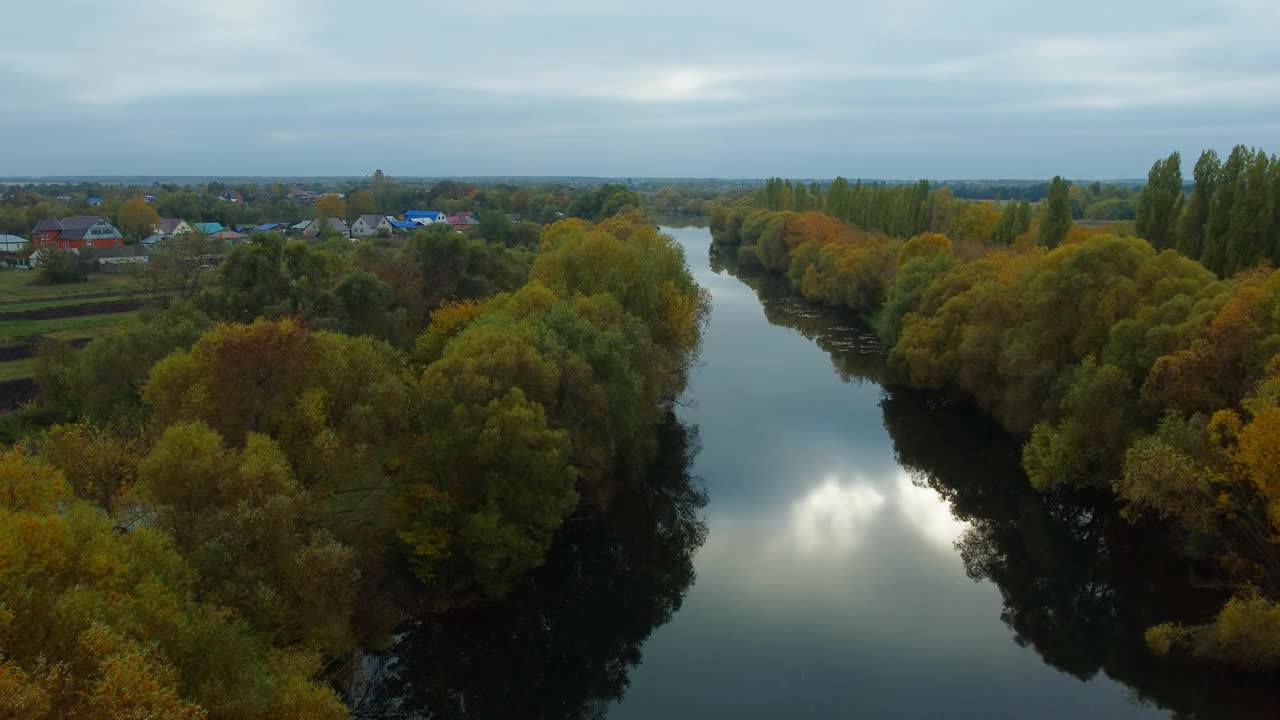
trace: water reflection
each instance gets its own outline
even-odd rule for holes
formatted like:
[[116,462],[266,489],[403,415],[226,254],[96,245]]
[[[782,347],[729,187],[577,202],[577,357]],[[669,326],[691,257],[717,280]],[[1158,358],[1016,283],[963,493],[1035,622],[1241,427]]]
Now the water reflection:
[[671,416],[659,431],[659,453],[643,478],[624,484],[607,511],[587,512],[569,520],[558,534],[545,566],[523,579],[506,600],[456,609],[444,615],[427,615],[407,624],[394,651],[371,668],[369,684],[352,693],[356,718],[556,718],[565,720],[604,717],[608,704],[622,697],[628,686],[628,673],[641,659],[641,646],[654,629],[672,619],[694,579],[693,557],[707,535],[699,513],[707,498],[689,471],[697,447],[696,432]]
[[900,471],[890,487],[824,484],[797,504],[818,528],[802,535],[852,547],[866,544],[855,530],[869,527],[868,515],[895,510],[939,551],[957,550],[965,573],[975,581],[992,583],[1000,593],[1000,616],[1017,644],[1034,650],[1047,665],[1085,682],[1104,675],[1129,687],[1134,702],[1184,718],[1275,718],[1280,696],[1273,683],[1150,655],[1141,636],[1146,627],[1172,618],[1195,623],[1222,604],[1219,591],[1194,587],[1195,567],[1165,550],[1173,544],[1123,522],[1106,496],[1062,493],[1042,495],[1029,487],[1019,465],[1020,444],[983,415],[967,407],[944,403],[929,395],[888,385],[881,349],[848,316],[818,309],[793,297],[783,280],[736,267],[732,256],[714,247],[709,258],[713,270],[731,272],[754,291],[770,323],[799,331],[827,353],[844,382],[877,384],[886,387],[880,406]]

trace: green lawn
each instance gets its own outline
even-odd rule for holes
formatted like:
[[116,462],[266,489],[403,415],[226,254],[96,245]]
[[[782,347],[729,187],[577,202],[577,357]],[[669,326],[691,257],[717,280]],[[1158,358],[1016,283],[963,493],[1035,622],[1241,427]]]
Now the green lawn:
[[34,300],[30,302],[6,303],[0,303],[0,313],[18,312],[55,307],[89,305],[133,299],[134,295],[126,293],[120,293],[98,298],[79,298]]
[[0,362],[0,382],[23,378],[33,377],[36,357],[30,357],[24,359],[4,362]]
[[38,276],[38,272],[29,270],[2,270],[0,274],[0,302],[13,301],[36,302],[42,300],[54,300],[76,295],[110,292],[114,293],[135,292],[140,289],[133,277],[127,273],[116,274],[96,273],[91,274],[87,282],[55,285],[37,285],[33,282]]
[[12,320],[0,321],[0,342],[6,342],[21,338],[40,336],[62,338],[66,339],[100,335],[137,314],[136,310],[131,312],[114,313],[47,320]]

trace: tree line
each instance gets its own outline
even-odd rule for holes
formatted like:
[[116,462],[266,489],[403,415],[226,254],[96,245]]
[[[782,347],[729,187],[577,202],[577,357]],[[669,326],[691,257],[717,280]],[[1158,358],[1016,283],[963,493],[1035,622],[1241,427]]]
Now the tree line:
[[1193,168],[1194,183],[1188,193],[1184,193],[1180,154],[1176,152],[1153,165],[1138,204],[1137,232],[1157,249],[1174,248],[1221,276],[1227,276],[1255,267],[1261,263],[1280,264],[1280,161],[1260,149],[1251,149],[1241,145],[1234,148],[1224,161],[1215,150],[1204,150]]
[[158,717],[163,718],[348,717],[337,686],[353,652],[387,646],[405,618],[505,596],[543,562],[560,526],[570,517],[598,518],[627,487],[642,487],[657,446],[655,434],[686,381],[707,312],[707,299],[688,273],[680,247],[638,214],[592,222],[569,220],[546,227],[536,252],[462,237],[444,228],[420,231],[401,248],[387,243],[311,245],[265,234],[233,249],[212,279],[80,350],[53,345],[39,359],[40,398],[5,422],[13,444],[0,461],[0,713],[36,718]]
[[[1023,466],[1033,486],[1048,492],[1057,487],[1091,487],[1111,491],[1133,522],[1175,528],[1184,551],[1210,565],[1235,594],[1217,616],[1201,626],[1156,625],[1148,631],[1148,645],[1158,653],[1181,652],[1253,669],[1280,669],[1280,477],[1274,449],[1280,441],[1280,277],[1265,266],[1224,280],[1198,262],[1138,238],[1072,226],[1061,179],[1027,230],[1009,244],[985,238],[957,240],[942,233],[922,232],[905,238],[859,226],[825,213],[776,211],[750,205],[719,206],[710,218],[713,235],[719,246],[734,249],[741,264],[757,264],[784,277],[806,299],[863,313],[891,348],[888,362],[896,378],[908,385],[967,396],[1024,439]],[[890,191],[903,209],[923,208],[928,196],[906,185]],[[900,218],[922,217],[899,208]]]

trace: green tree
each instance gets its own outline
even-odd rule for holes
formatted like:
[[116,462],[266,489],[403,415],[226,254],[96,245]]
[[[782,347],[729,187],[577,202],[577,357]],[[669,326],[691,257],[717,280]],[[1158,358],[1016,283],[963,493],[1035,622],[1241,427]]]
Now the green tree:
[[1157,161],[1150,170],[1147,184],[1139,196],[1137,209],[1136,230],[1139,236],[1147,240],[1158,250],[1174,246],[1178,219],[1181,213],[1183,200],[1182,185],[1183,181],[1179,153],[1174,151],[1167,159]]
[[1059,176],[1055,176],[1052,181],[1041,221],[1039,243],[1051,249],[1057,247],[1066,237],[1072,226],[1072,221],[1069,197],[1069,184]]
[[1198,260],[1202,259],[1205,249],[1207,224],[1209,219],[1210,210],[1216,190],[1221,163],[1216,152],[1211,149],[1203,152],[1197,161],[1194,170],[1194,186],[1179,223],[1177,238],[1177,250],[1185,256]]

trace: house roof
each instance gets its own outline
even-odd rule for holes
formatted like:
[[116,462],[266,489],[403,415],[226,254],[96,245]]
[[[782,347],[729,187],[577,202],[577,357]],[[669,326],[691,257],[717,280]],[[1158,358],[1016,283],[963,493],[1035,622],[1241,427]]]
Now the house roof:
[[280,228],[288,227],[281,223],[268,222],[270,223],[264,223],[254,228],[253,231],[258,232],[268,232]]
[[96,260],[137,257],[146,257],[153,251],[150,247],[143,245],[123,245],[105,248],[95,248],[92,252],[92,258]]
[[160,222],[160,234],[166,235],[170,235],[174,234],[180,225],[185,221],[179,218],[162,218]]
[[62,230],[63,226],[58,219],[52,215],[41,220],[34,229],[33,232],[52,231]]
[[388,219],[385,216],[373,214],[367,214],[365,215],[360,215],[358,220],[363,220],[366,225],[375,228],[380,225],[383,221]]
[[139,241],[140,244],[148,246],[152,246],[166,239],[166,236],[161,234],[153,234]]
[[400,229],[410,229],[418,227],[418,223],[407,220],[398,220],[391,218],[387,218],[389,223],[395,228]]
[[6,245],[19,244],[24,244],[28,242],[28,240],[19,236],[6,234],[0,234],[0,244]]
[[425,218],[433,221],[442,220],[445,216],[441,211],[435,210],[407,210],[404,214],[406,220],[417,218]]
[[101,203],[102,199],[99,197],[87,197],[87,203],[91,205],[96,205]]
[[104,222],[103,218],[96,216],[73,216],[60,219],[59,222],[63,230],[82,230],[87,229],[101,222]]
[[329,218],[328,223],[332,228],[342,232],[350,233],[350,229],[346,222],[338,218]]
[[206,222],[204,223],[194,223],[194,226],[201,232],[210,235],[217,233],[225,229],[224,226],[216,222]]
[[249,238],[246,234],[230,230],[223,230],[218,232],[214,233],[209,236],[210,239],[237,240],[243,240]]
[[304,230],[312,224],[313,220],[304,220],[289,227],[292,230]]

